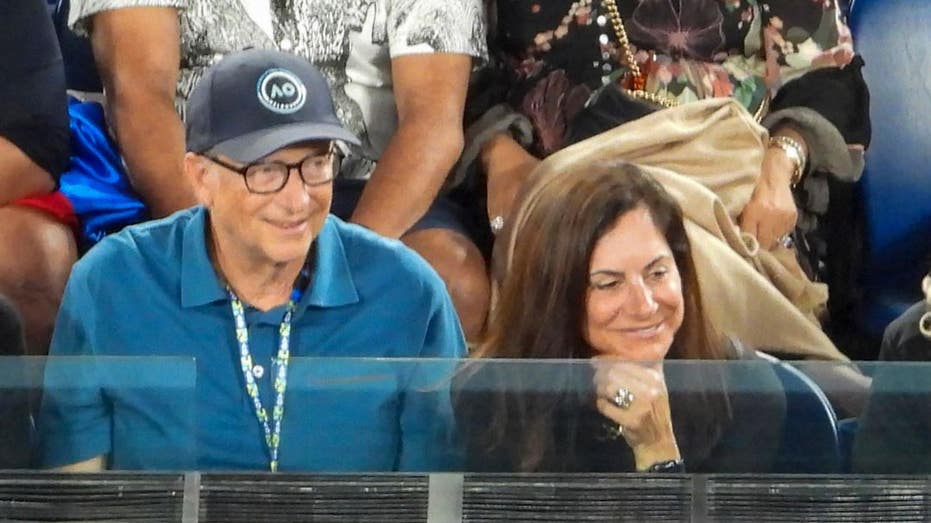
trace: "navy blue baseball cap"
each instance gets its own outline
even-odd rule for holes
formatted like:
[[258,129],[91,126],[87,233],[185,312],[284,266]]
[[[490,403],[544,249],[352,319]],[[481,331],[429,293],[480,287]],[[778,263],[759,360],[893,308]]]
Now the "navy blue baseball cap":
[[208,69],[190,94],[186,106],[186,135],[188,151],[203,153],[209,151],[222,154],[241,163],[250,163],[287,146],[314,140],[339,140],[358,145],[358,138],[342,126],[336,115],[328,84],[320,71],[303,58],[275,50],[250,49],[230,54]]

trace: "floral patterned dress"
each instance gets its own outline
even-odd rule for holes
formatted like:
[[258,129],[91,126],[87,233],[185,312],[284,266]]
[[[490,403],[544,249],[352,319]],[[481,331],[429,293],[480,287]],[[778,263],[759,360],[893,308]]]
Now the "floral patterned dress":
[[[814,69],[847,65],[854,55],[849,31],[841,20],[836,0],[615,0],[630,41],[631,51],[646,79],[646,90],[673,98],[681,103],[713,97],[733,97],[755,115],[764,111],[769,100],[784,84]],[[499,0],[488,7],[497,27],[491,39],[507,89],[504,98],[533,122],[535,134],[533,152],[543,157],[561,148],[568,123],[597,87],[622,78],[627,71],[623,53],[602,0]]]

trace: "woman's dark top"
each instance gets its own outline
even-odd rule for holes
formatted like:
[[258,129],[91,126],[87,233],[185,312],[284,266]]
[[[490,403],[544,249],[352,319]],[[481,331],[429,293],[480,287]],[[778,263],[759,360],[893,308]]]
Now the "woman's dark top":
[[[636,470],[633,454],[625,440],[610,436],[610,421],[596,410],[592,380],[593,371],[588,362],[560,363],[497,360],[471,361],[472,367],[463,370],[453,385],[453,399],[459,433],[464,437],[467,471],[487,472],[627,472]],[[769,363],[758,361],[729,362],[725,365],[703,362],[668,361],[664,366],[674,430],[688,472],[766,472],[771,470],[777,454],[786,408],[783,387]],[[538,428],[521,425],[516,414],[508,412],[505,444],[489,450],[486,439],[494,419],[493,410],[499,400],[513,401],[519,393],[523,399],[532,398],[551,407],[551,433],[539,435],[549,440],[552,447],[533,470],[524,470],[518,457],[507,449],[507,443],[517,441],[514,435]],[[723,393],[729,413],[721,431],[714,433],[701,425],[706,403],[701,399]]]

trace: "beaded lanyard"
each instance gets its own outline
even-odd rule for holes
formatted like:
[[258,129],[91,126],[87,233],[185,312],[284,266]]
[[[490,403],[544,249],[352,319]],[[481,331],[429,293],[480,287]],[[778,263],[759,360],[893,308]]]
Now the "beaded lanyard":
[[273,361],[275,372],[274,386],[275,400],[271,418],[272,422],[270,426],[267,412],[261,401],[253,373],[253,362],[249,346],[248,333],[243,304],[228,285],[227,289],[235,322],[236,339],[239,345],[241,368],[244,376],[246,392],[252,400],[256,416],[264,431],[266,445],[269,452],[269,467],[271,472],[277,472],[279,463],[278,457],[281,434],[281,427],[284,414],[284,399],[287,386],[287,375],[290,352],[289,348],[292,316],[297,304],[300,300],[309,277],[310,267],[305,265],[297,284],[291,294],[284,317],[279,326],[279,346],[277,354]]

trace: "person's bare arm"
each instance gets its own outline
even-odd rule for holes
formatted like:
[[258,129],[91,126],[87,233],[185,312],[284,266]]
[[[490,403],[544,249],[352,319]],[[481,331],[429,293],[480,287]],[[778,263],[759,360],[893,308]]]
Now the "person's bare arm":
[[[798,210],[792,194],[792,179],[795,166],[783,150],[769,145],[765,151],[761,174],[750,200],[743,210],[739,218],[739,226],[745,232],[757,238],[762,249],[771,249],[778,246],[780,237],[791,234],[795,228],[798,216]],[[807,147],[801,134],[787,126],[773,131],[772,136],[785,135],[803,146],[803,155],[807,157]]]
[[185,151],[183,126],[173,104],[180,63],[180,41],[178,12],[172,7],[131,7],[100,12],[92,17],[91,40],[96,63],[105,88],[109,123],[113,128],[128,169],[130,180],[156,218],[195,204],[193,193],[182,173],[182,159]]
[[462,119],[472,57],[460,54],[437,53],[431,54],[403,56],[392,60],[392,71],[395,97],[398,110],[399,125],[364,190],[351,220],[392,239],[400,237],[423,216],[436,197],[449,171],[460,155],[463,145]]
[[105,470],[105,455],[100,455],[88,460],[55,468],[54,470],[60,472],[74,473],[91,472],[97,472]]
[[490,221],[499,216],[507,221],[513,211],[517,198],[524,183],[534,168],[539,164],[540,160],[529,153],[510,134],[502,133],[489,140],[482,148],[480,158],[482,168],[486,175],[487,181],[487,213]]

